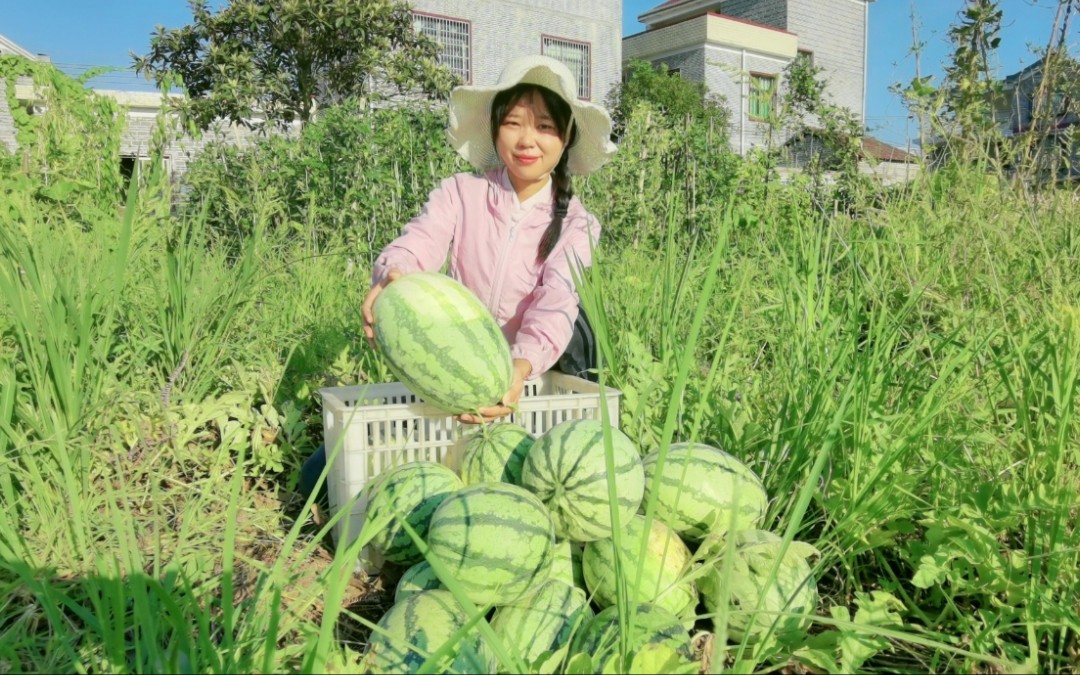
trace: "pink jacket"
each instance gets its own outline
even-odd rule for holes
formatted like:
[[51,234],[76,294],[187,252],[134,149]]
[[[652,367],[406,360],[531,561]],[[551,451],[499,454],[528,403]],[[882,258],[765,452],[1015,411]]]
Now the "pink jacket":
[[440,270],[449,255],[449,275],[471,289],[494,315],[511,347],[512,358],[529,360],[534,378],[550,369],[569,343],[578,311],[578,297],[570,270],[572,265],[591,266],[590,237],[595,247],[601,228],[596,218],[587,212],[576,197],[570,202],[560,238],[546,262],[538,263],[536,254],[541,237],[551,221],[553,210],[552,182],[521,204],[503,169],[477,176],[463,172],[446,179],[432,191],[422,212],[406,225],[402,234],[384,249],[374,264],[372,284],[381,281],[391,267],[404,273]]

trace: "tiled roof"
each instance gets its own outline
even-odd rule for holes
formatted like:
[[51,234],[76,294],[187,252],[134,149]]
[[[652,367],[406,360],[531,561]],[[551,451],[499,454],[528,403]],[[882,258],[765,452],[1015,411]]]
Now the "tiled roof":
[[862,146],[864,151],[871,157],[880,161],[909,162],[918,162],[917,157],[903,150],[887,144],[877,139],[865,135],[862,139]]

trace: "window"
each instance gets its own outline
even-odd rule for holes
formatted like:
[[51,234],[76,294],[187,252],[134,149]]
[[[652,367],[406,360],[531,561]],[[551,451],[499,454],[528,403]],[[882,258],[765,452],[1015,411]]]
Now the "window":
[[750,89],[749,116],[756,120],[767,120],[771,117],[774,97],[776,89],[776,79],[774,75],[750,74]]
[[[120,158],[120,173],[122,180],[122,186],[125,191],[130,181],[134,180],[139,186],[146,186],[153,169],[153,161],[148,155],[122,154]],[[161,167],[166,177],[171,175],[171,161],[167,156],[162,158]]]
[[798,58],[804,59],[809,66],[814,67],[814,54],[811,50],[799,49],[797,53]]
[[542,53],[563,62],[571,71],[578,83],[578,98],[588,100],[591,96],[591,67],[590,44],[564,40],[546,36],[542,36]]
[[414,26],[417,31],[422,33],[440,45],[439,62],[446,66],[466,83],[471,82],[471,51],[470,26],[469,22],[438,16],[414,13]]

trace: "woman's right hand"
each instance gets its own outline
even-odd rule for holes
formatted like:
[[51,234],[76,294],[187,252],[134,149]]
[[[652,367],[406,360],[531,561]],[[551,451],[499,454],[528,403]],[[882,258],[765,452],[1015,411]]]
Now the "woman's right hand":
[[387,273],[381,282],[373,286],[365,298],[362,307],[363,330],[372,348],[377,348],[374,339],[374,320],[373,307],[378,294],[390,283],[402,276],[396,268],[392,268]]

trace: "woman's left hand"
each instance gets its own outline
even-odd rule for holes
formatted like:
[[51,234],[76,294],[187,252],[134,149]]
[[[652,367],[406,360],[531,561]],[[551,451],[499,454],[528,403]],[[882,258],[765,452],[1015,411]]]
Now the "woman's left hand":
[[468,424],[477,424],[489,422],[510,414],[515,411],[524,388],[525,379],[533,372],[530,362],[523,359],[514,359],[513,364],[513,378],[510,388],[498,405],[482,408],[478,411],[479,415],[466,413],[458,416],[460,422]]

